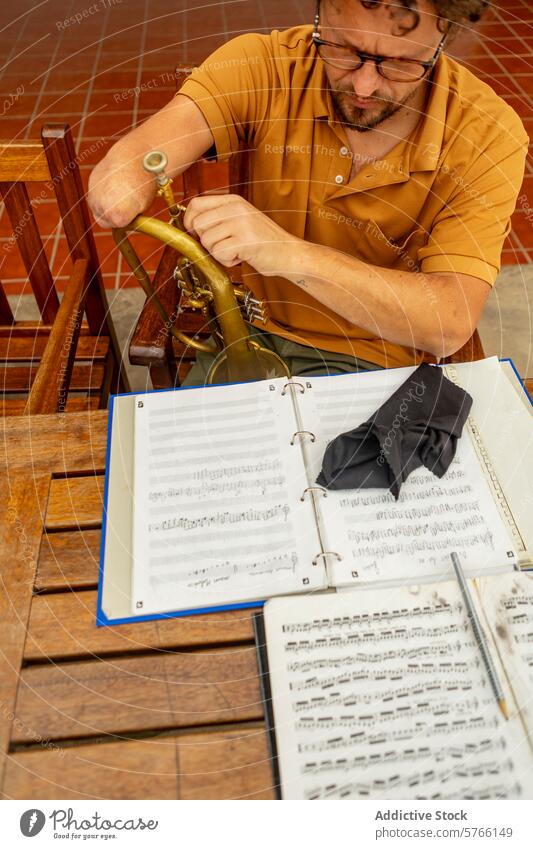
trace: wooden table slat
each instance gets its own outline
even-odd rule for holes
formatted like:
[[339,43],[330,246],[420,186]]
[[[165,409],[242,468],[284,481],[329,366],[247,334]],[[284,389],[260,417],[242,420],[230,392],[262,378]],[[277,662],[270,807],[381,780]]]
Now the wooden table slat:
[[37,591],[72,588],[76,589],[96,585],[98,580],[98,574],[101,534],[100,530],[75,531],[44,533],[42,538],[35,587]]
[[92,412],[32,416],[21,416],[5,419],[2,423],[2,431],[3,437],[0,441],[0,473],[9,478],[19,475],[25,474],[31,477],[43,470],[49,475],[54,474],[101,471],[105,468],[108,416],[105,410]]
[[41,535],[41,517],[44,512],[49,485],[48,475],[40,474],[31,479],[21,477],[9,482],[4,481],[0,489],[0,514],[2,521],[0,540],[0,789],[2,784],[5,759],[13,729],[13,723],[19,679],[19,671],[22,659]]
[[10,756],[6,771],[5,795],[18,799],[274,799],[266,733],[262,724],[251,724],[226,730],[212,730],[160,736],[138,740],[79,745],[63,748],[45,743],[42,748],[14,753]]
[[112,653],[144,652],[156,649],[163,650],[245,642],[254,640],[251,609],[198,615],[108,627],[95,627],[97,591],[86,591],[34,596],[31,609],[25,652],[25,661],[41,661],[47,658],[64,658],[107,654]]
[[99,525],[102,519],[104,484],[104,475],[91,475],[80,477],[53,479],[51,483],[47,512],[45,518],[45,526],[47,530],[72,528],[77,529]]
[[52,740],[77,738],[108,734],[122,735],[154,729],[167,729],[263,719],[263,712],[254,647],[246,647],[172,653],[28,667],[22,670],[11,743],[25,743],[46,738]]

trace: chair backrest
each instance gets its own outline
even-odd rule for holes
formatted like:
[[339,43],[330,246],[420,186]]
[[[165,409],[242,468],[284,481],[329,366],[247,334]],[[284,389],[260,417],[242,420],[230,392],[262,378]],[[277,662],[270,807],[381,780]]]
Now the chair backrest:
[[[72,263],[79,259],[86,259],[89,264],[90,280],[86,305],[86,315],[91,333],[95,335],[110,335],[106,318],[107,308],[103,291],[103,284],[80,173],[69,124],[49,124],[44,126],[40,140],[0,142],[0,193],[12,227],[13,241],[20,254],[44,323],[52,324],[58,312],[59,301],[30,198],[27,184],[44,183],[43,197],[49,192],[55,194]],[[14,318],[2,287],[0,285],[0,324],[14,324]]]
[[[19,251],[44,324],[52,326],[59,309],[59,300],[28,190],[28,184],[45,184],[40,196],[44,198],[50,193],[55,196],[72,266],[79,260],[86,260],[88,277],[87,290],[83,300],[89,333],[94,337],[107,337],[109,341],[109,357],[106,366],[106,391],[101,393],[104,400],[109,392],[127,391],[129,387],[127,377],[121,367],[121,353],[115,330],[109,314],[105,291],[76,153],[69,124],[46,124],[42,131],[40,140],[0,142],[0,192],[12,229],[13,244]],[[0,281],[0,327],[13,327],[15,319]],[[27,328],[28,335],[38,333],[39,329]]]

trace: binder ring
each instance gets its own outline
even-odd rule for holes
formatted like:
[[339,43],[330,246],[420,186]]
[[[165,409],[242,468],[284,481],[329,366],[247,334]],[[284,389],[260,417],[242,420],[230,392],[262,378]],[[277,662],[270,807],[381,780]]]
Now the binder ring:
[[338,561],[342,561],[342,557],[337,552],[331,551],[327,551],[325,552],[321,552],[313,559],[312,564],[312,565],[316,565],[318,564],[318,560],[322,557],[326,558],[328,555],[332,555],[336,557]]
[[290,445],[294,445],[295,443],[295,437],[299,435],[308,434],[311,436],[311,442],[315,442],[316,438],[314,434],[310,431],[306,430],[302,430],[300,431],[296,431],[293,435],[290,441]]
[[282,396],[285,396],[287,386],[299,386],[301,389],[301,394],[305,394],[305,388],[302,383],[299,382],[289,381],[284,386],[281,393]]
[[305,494],[309,491],[313,490],[317,490],[322,492],[325,498],[327,497],[327,492],[325,488],[321,486],[308,486],[303,492],[300,500],[305,502]]

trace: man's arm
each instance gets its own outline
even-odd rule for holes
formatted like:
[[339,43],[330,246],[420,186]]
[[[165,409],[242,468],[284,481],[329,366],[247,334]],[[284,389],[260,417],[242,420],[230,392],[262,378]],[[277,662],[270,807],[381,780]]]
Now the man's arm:
[[89,182],[88,202],[97,223],[104,227],[124,227],[137,215],[149,207],[155,196],[155,185],[153,177],[146,172],[142,165],[142,157],[153,148],[163,151],[168,157],[168,172],[170,176],[179,175],[213,145],[213,135],[199,107],[190,99],[182,95],[176,95],[172,101],[115,144],[100,163],[92,171]]
[[405,272],[371,265],[335,249],[305,241],[290,234],[245,200],[235,195],[194,198],[190,203],[184,221],[185,225],[214,257],[228,268],[244,260],[264,276],[281,276],[303,289],[311,296],[348,321],[388,341],[426,351],[440,358],[450,355],[468,341],[478,322],[491,286],[481,279],[466,274]]
[[439,359],[451,355],[466,343],[475,330],[491,287],[483,280],[466,274],[442,273],[417,273],[391,269],[370,265],[339,251],[304,242],[299,257],[302,271],[285,273],[286,277],[346,320],[375,334],[377,338],[432,353]]

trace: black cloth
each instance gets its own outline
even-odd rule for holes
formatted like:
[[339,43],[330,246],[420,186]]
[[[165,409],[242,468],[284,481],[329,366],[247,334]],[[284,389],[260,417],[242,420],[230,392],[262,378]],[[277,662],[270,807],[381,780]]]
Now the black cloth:
[[323,458],[322,470],[317,479],[318,484],[330,490],[366,488],[388,488],[397,501],[402,484],[415,469],[424,466],[440,478],[445,474],[455,455],[458,441],[472,405],[472,399],[469,394],[446,378],[441,367],[422,364],[370,418],[353,430],[341,434],[329,443]]

